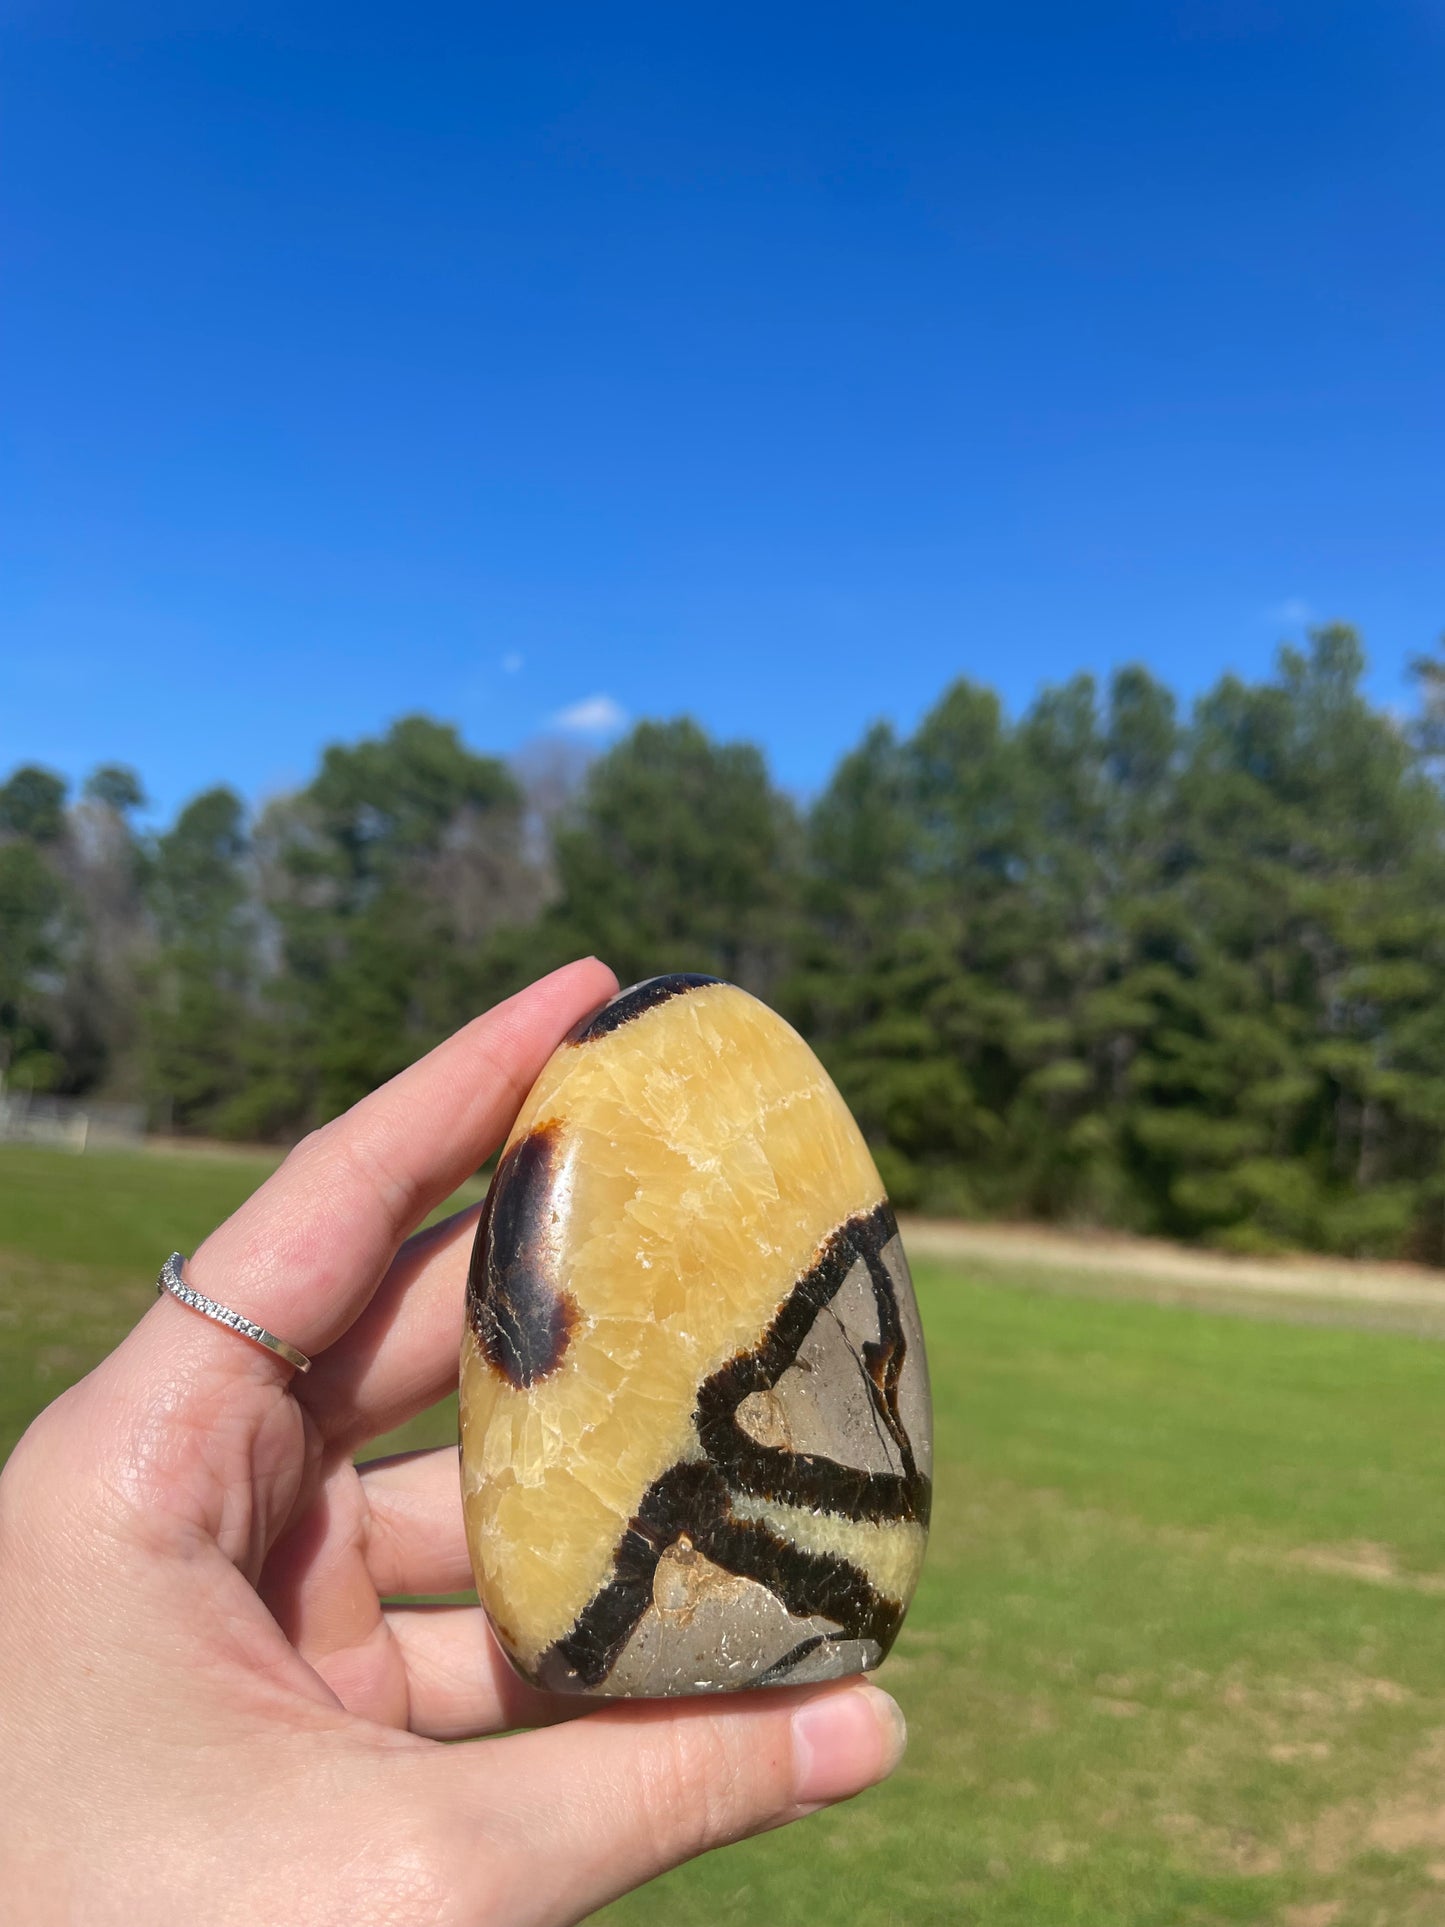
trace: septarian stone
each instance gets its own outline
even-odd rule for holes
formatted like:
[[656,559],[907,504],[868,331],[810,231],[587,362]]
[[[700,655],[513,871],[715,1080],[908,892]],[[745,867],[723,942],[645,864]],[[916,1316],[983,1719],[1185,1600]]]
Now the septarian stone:
[[875,1667],[893,1641],[913,1592],[924,1552],[930,1498],[931,1426],[927,1371],[914,1293],[894,1218],[860,1132],[811,1050],[781,1019],[742,990],[703,977],[667,976],[633,987],[583,1023],[551,1058],[520,1112],[498,1167],[473,1252],[461,1373],[462,1470],[467,1534],[479,1592],[504,1647],[527,1680],[555,1691],[615,1696],[666,1696],[827,1679]]

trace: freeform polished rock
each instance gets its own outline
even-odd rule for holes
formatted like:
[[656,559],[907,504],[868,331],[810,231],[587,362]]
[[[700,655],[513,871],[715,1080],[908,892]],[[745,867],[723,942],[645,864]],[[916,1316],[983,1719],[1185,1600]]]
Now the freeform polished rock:
[[861,1133],[811,1050],[783,1020],[742,990],[704,977],[667,976],[632,987],[581,1024],[549,1061],[520,1111],[498,1166],[473,1251],[461,1369],[462,1480],[467,1535],[480,1597],[513,1664],[532,1683],[562,1692],[646,1698],[818,1681],[873,1668],[891,1646],[913,1592],[924,1552],[931,1491],[931,1413],[921,1326],[897,1226]]

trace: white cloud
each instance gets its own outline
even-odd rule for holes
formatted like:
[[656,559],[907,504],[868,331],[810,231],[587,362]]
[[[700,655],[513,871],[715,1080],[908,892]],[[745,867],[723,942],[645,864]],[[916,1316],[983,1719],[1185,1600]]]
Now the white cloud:
[[1315,620],[1315,612],[1310,604],[1302,597],[1289,597],[1271,606],[1266,612],[1269,621],[1292,628],[1303,628]]
[[520,653],[514,651],[506,654],[502,657],[500,666],[505,673],[511,675],[517,674],[523,668],[524,658]]
[[628,714],[612,696],[604,694],[596,694],[574,703],[554,714],[550,719],[553,727],[568,733],[590,736],[609,735],[622,729],[628,721]]

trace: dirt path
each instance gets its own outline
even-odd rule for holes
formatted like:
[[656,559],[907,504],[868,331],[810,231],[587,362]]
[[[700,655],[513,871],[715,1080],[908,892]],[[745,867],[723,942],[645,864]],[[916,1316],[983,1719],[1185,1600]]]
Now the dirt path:
[[1275,1259],[1238,1259],[1157,1241],[1104,1232],[1070,1232],[1032,1225],[987,1224],[905,1217],[901,1221],[906,1246],[913,1257],[974,1258],[1047,1270],[1095,1273],[1121,1281],[1135,1279],[1215,1293],[1219,1292],[1433,1311],[1445,1311],[1445,1272],[1401,1263],[1370,1263],[1306,1256]]

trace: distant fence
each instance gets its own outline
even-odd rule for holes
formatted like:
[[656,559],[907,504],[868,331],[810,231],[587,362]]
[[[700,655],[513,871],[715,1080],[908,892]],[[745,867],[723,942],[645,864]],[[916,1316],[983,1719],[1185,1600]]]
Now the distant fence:
[[0,1092],[0,1142],[23,1142],[56,1146],[82,1152],[94,1144],[139,1141],[144,1135],[147,1114],[144,1105],[49,1097],[23,1092]]

